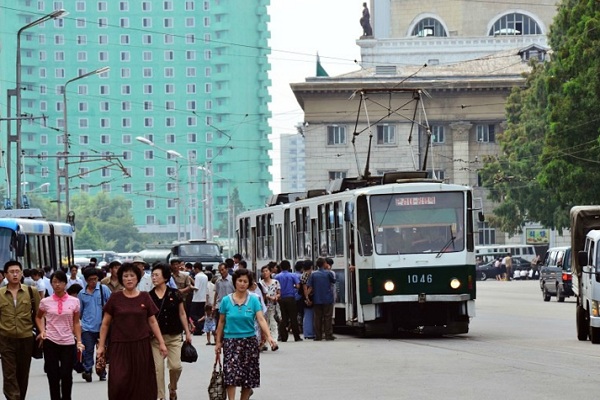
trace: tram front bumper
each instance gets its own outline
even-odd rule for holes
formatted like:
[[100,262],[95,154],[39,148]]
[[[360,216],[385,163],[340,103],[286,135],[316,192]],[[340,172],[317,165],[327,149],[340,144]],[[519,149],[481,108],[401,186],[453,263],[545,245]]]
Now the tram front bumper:
[[416,302],[420,303],[429,302],[459,302],[471,300],[471,294],[448,294],[444,295],[434,294],[411,294],[409,295],[386,295],[373,297],[372,302],[374,304],[394,303],[403,302]]

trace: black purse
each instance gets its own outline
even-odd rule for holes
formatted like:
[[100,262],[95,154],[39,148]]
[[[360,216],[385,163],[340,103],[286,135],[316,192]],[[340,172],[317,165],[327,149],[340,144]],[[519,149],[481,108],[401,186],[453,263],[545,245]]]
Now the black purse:
[[37,359],[43,359],[43,341],[38,342],[37,337],[39,333],[35,321],[35,301],[31,287],[28,287],[30,297],[31,305],[31,315],[33,326],[33,332],[32,330],[33,335],[32,342],[33,340],[32,358]]
[[184,341],[181,350],[181,361],[184,362],[192,363],[197,361],[198,357],[197,351],[192,344],[191,344],[186,341]]

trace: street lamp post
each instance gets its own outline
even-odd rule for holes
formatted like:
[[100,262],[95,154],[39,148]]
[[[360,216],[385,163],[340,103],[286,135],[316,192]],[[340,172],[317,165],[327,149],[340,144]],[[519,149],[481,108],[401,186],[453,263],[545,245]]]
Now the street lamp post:
[[[213,173],[208,167],[200,166],[196,169],[204,171],[206,175],[210,175],[211,177],[210,183],[212,184],[213,179],[215,176],[226,181],[227,183],[227,225],[228,247],[228,256],[231,256],[232,237],[232,214],[230,194],[231,192],[231,180],[223,176]],[[207,239],[212,241],[212,220],[213,208],[212,195],[212,191],[210,191],[210,197],[208,192],[205,192],[209,205],[208,210],[209,216],[210,224],[207,228]]]
[[[62,173],[57,173],[58,180],[62,174],[64,179],[66,215],[68,215],[70,208],[69,183],[69,139],[67,114],[67,86],[71,83],[84,78],[94,75],[98,75],[110,70],[110,67],[106,66],[68,80],[63,87],[63,121],[64,125],[63,134],[63,143],[64,167]],[[57,189],[58,197],[60,200],[60,190],[61,192],[60,183]],[[60,220],[60,201],[58,204],[58,217]]]
[[141,136],[137,136],[136,140],[147,145],[155,147],[160,150],[164,151],[168,154],[174,158],[176,165],[175,177],[177,210],[177,241],[181,240],[181,198],[180,187],[179,164],[179,159],[184,157],[181,154],[174,150],[170,150],[164,149],[158,146],[150,140]]
[[[22,157],[21,122],[21,86],[22,82],[21,71],[22,66],[21,55],[21,34],[26,30],[50,20],[62,18],[69,14],[65,10],[61,9],[52,12],[40,18],[29,23],[18,30],[17,35],[16,72],[16,88],[12,91],[8,90],[7,115],[10,119],[10,99],[11,95],[16,96],[16,136],[11,135],[10,128],[10,122],[8,123],[7,136],[7,176],[11,177],[11,143],[16,141],[16,157],[17,161],[16,166],[17,171],[16,176],[16,204],[17,208],[21,208],[21,181],[23,172]],[[7,183],[10,189],[10,182]]]

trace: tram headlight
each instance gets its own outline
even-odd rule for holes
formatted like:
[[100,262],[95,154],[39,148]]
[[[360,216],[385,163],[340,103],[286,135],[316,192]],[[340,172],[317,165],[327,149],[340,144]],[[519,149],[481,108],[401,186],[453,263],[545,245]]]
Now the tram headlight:
[[394,291],[395,287],[395,285],[393,281],[389,280],[384,283],[384,289],[388,292],[390,292]]
[[456,278],[452,278],[450,282],[450,286],[451,288],[456,290],[457,289],[461,286],[461,284],[460,280]]

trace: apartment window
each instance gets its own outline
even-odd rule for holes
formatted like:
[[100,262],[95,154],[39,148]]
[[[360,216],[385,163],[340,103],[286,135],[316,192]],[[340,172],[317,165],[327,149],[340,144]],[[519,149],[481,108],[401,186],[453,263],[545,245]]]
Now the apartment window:
[[186,53],[186,60],[196,60],[196,51],[194,50],[187,50]]
[[109,128],[110,126],[110,119],[108,118],[101,118],[100,121],[100,126],[103,128]]
[[187,142],[190,143],[196,143],[197,141],[197,137],[196,133],[188,133],[187,136]]
[[174,42],[174,36],[169,34],[165,34],[164,37],[164,44],[173,44]]
[[99,18],[98,21],[98,27],[101,28],[106,28],[108,24],[107,19],[108,18]]
[[87,118],[80,118],[78,122],[79,122],[79,128],[88,128],[89,122]]
[[76,40],[78,45],[86,45],[87,43],[87,36],[85,35],[78,35]]
[[[168,199],[167,202],[167,208],[170,209],[174,209],[177,205],[177,201],[174,199]],[[176,222],[175,217],[173,216],[169,216],[168,224],[175,224]]]
[[176,171],[175,167],[171,166],[167,166],[169,167],[166,167],[166,175],[169,176],[174,176],[176,175]]
[[143,1],[142,4],[142,11],[151,11],[151,2],[149,1]]
[[54,41],[56,45],[63,45],[64,43],[64,36],[62,35],[55,35],[55,39]]
[[130,52],[128,51],[124,51],[120,52],[120,60],[125,62],[129,62],[130,60]]
[[175,104],[174,101],[166,101],[165,104],[165,109],[168,110],[173,110],[175,108]]
[[206,142],[208,143],[212,142],[213,138],[213,133],[211,132],[206,132],[205,137]]
[[89,136],[87,135],[80,135],[79,138],[79,144],[81,145],[85,145],[89,144]]
[[174,144],[176,140],[176,136],[173,134],[167,134],[165,138],[165,142],[168,144]]
[[155,191],[155,187],[154,183],[146,183],[145,186],[145,191],[148,192],[153,192]]
[[328,171],[328,179],[330,180],[341,179],[346,178],[347,174],[347,172],[345,171]]
[[85,167],[81,167],[77,169],[80,176],[84,177],[88,176],[89,172],[89,168]]
[[145,67],[144,69],[143,67],[143,77],[146,78],[151,78],[153,74],[153,69],[149,67]]
[[206,11],[210,10],[210,2],[208,0],[204,0],[206,1],[203,1],[203,10]]
[[144,101],[143,106],[145,108],[143,109],[148,111],[153,109],[153,102],[151,101]]
[[193,11],[195,9],[194,6],[194,1],[190,0],[186,1],[185,2],[185,10],[188,11]]
[[213,121],[211,116],[207,116],[206,118],[205,116],[205,122],[206,126],[210,126],[212,125],[212,121]]
[[119,19],[119,24],[121,28],[129,28],[130,24],[129,22],[129,18],[125,17]]
[[80,62],[86,62],[87,60],[87,52],[83,51],[79,51],[81,52],[77,52],[77,60]]
[[173,94],[175,90],[174,89],[174,85],[172,84],[165,84],[165,93],[168,94]]
[[47,111],[47,102],[45,101],[40,101],[40,111],[44,111],[43,112]]
[[143,18],[142,19],[142,26],[146,28],[148,28],[152,27],[152,19],[150,18],[145,18],[147,17]]
[[100,85],[99,89],[100,89],[99,91],[101,95],[108,95],[109,93],[109,86],[107,85]]
[[211,93],[212,91],[212,84],[210,83],[205,83],[205,93]]
[[185,20],[185,26],[188,27],[194,27],[195,25],[195,18],[193,17],[186,17]]
[[346,126],[331,125],[327,127],[327,145],[346,145]]
[[195,42],[195,38],[194,34],[186,34],[185,39],[185,43],[188,44],[194,44]]
[[80,112],[87,112],[88,110],[88,106],[87,102],[79,102],[78,107]]
[[170,67],[166,67],[164,70],[164,76],[170,78],[174,77],[174,68]]
[[129,11],[129,3],[126,1],[122,1],[119,3],[119,7],[120,11]]
[[123,184],[122,189],[123,187],[123,193],[131,193],[132,191],[132,184]]
[[144,170],[145,176],[148,177],[153,177],[154,175],[154,167],[145,167]]
[[196,68],[194,67],[186,67],[186,77],[196,77]]
[[211,58],[211,50],[205,50],[204,53],[204,59],[206,60],[210,60]]
[[445,133],[444,126],[440,125],[434,125],[430,127],[431,131],[431,139],[432,143],[444,143],[445,141]]
[[99,61],[108,61],[108,52],[104,51],[100,51],[98,54]]
[[187,118],[187,126],[196,126],[197,124],[197,118],[193,116]]
[[212,100],[206,100],[205,103],[205,110],[211,110],[212,108]]
[[187,101],[187,110],[196,110],[196,101],[194,100],[191,100]]
[[171,127],[175,126],[175,119],[172,117],[166,117],[165,120],[165,126],[167,127]]
[[208,17],[204,17],[203,19],[203,23],[204,27],[209,27],[210,25],[210,18]]
[[167,0],[163,2],[163,10],[166,11],[172,11],[173,9],[173,4],[171,0]]
[[195,94],[196,92],[196,85],[194,84],[187,84],[186,86],[186,90],[187,94]]
[[495,142],[495,125],[491,124],[484,124],[480,125],[476,126],[477,141],[480,142],[487,142],[491,143]]
[[164,60],[166,61],[170,61],[174,60],[174,52],[171,50],[167,50],[169,51],[164,51]]
[[173,26],[173,18],[164,18],[163,23],[164,28],[172,28]]
[[125,128],[130,128],[131,126],[131,119],[129,118],[122,118],[122,127]]
[[120,73],[121,71],[121,78],[130,78],[131,76],[131,72],[130,68],[121,68]]
[[147,160],[153,160],[154,158],[154,154],[153,150],[145,150],[144,153],[144,159]]
[[206,43],[210,43],[211,39],[211,37],[210,33],[205,33],[204,36],[204,42]]
[[146,209],[154,209],[155,207],[155,200],[153,199],[147,199],[145,203],[146,203]]
[[209,67],[205,67],[205,77],[210,77],[212,73],[212,69]]
[[444,170],[428,170],[427,173],[427,177],[431,179],[445,180],[445,174]]
[[110,169],[109,169],[105,167],[101,169],[101,176],[104,177],[110,177],[111,173],[110,175]]
[[384,125],[377,125],[377,145],[391,145],[396,143],[395,130],[395,125],[382,124]]
[[213,149],[206,149],[206,153],[205,155],[206,159],[212,159],[213,157]]
[[152,61],[152,52],[148,51],[144,51],[143,54],[143,60],[146,61]]
[[[172,182],[168,182],[166,188],[167,192],[175,192],[176,190],[176,184]],[[175,202],[173,199],[173,204],[175,204]]]
[[76,11],[77,11],[81,12],[86,10],[86,5],[85,1],[77,1],[76,4]]
[[39,53],[39,57],[40,61],[45,61],[47,59],[46,54],[46,52],[44,51],[40,51]]
[[55,58],[54,56],[55,61],[64,61],[64,52],[62,51],[56,51],[55,54]]
[[130,43],[130,39],[129,35],[120,35],[120,43],[123,45],[128,45]]
[[48,135],[44,134],[40,135],[40,144],[43,145],[47,145],[48,143]]
[[99,1],[101,2],[98,2],[98,11],[107,11],[107,3],[103,1]]
[[65,78],[65,72],[63,68],[56,68],[55,71],[55,77],[58,78]]
[[151,85],[148,84],[143,86],[143,93],[146,94],[152,94],[152,85]]
[[42,78],[46,78],[46,69],[44,68],[40,68],[39,71],[39,77]]
[[122,135],[122,144],[131,144],[132,142],[132,136],[128,134],[124,134],[126,135]]
[[142,43],[145,44],[152,44],[152,35],[148,34],[144,34],[146,35],[142,35]]
[[154,215],[146,215],[146,225],[152,225],[156,224],[156,220]]
[[148,118],[144,118],[144,126],[147,127],[152,127],[154,126],[153,122],[153,118],[151,117],[146,117]]
[[123,95],[127,95],[131,94],[131,86],[129,85],[122,85],[121,88],[121,94]]
[[105,101],[101,102],[100,103],[100,110],[106,112],[110,111],[110,103]]

